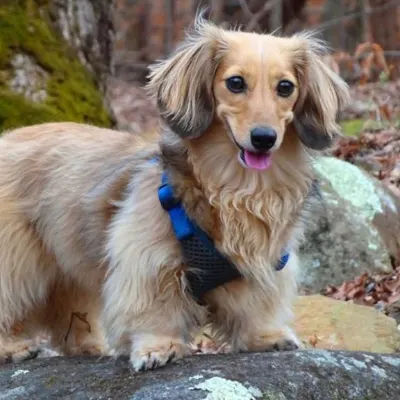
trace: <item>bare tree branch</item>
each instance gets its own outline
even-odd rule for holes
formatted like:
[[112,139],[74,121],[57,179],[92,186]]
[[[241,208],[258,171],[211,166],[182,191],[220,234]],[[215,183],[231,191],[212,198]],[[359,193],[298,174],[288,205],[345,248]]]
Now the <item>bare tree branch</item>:
[[213,16],[213,19],[216,24],[220,24],[222,21],[224,6],[224,0],[211,0],[211,8]]
[[364,14],[371,15],[391,8],[395,8],[398,4],[398,0],[392,0],[394,1],[389,1],[381,6],[373,8],[369,7],[364,11],[360,11],[349,13],[337,18],[331,19],[327,21],[312,27],[315,30],[323,30],[334,26],[339,25],[347,21],[363,15]]
[[174,0],[164,0],[164,4],[166,16],[165,35],[165,55],[169,55],[171,52],[173,48],[174,42]]
[[[251,11],[248,5],[246,0],[239,0],[239,4],[244,14],[249,20],[250,21],[254,18],[254,14]],[[259,32],[260,30],[261,32],[261,28],[257,22],[256,22],[255,26]],[[245,29],[248,30],[248,28]]]
[[272,0],[270,1],[266,1],[264,4],[263,8],[255,14],[254,13],[252,18],[247,25],[246,31],[250,31],[253,30],[257,25],[259,28],[259,22],[268,12],[272,10],[275,5],[276,1],[277,0]]
[[283,1],[281,0],[275,0],[271,10],[270,16],[269,20],[270,20],[269,28],[271,32],[274,32],[278,30],[282,27],[282,21]]

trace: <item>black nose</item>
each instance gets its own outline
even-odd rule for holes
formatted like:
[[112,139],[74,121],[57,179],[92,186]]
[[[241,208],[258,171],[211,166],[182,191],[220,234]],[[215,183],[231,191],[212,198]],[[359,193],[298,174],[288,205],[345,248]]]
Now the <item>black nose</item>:
[[267,127],[258,127],[251,130],[251,143],[255,149],[263,151],[271,149],[275,143],[277,138],[277,135],[274,129]]

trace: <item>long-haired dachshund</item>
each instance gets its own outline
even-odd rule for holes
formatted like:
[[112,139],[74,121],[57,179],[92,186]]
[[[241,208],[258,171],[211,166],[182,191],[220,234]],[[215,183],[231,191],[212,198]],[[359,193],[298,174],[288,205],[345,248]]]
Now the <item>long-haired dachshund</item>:
[[[325,149],[340,132],[337,123],[338,112],[348,96],[347,84],[321,61],[326,47],[310,35],[302,33],[287,38],[222,29],[199,17],[183,44],[167,59],[152,66],[148,86],[149,92],[156,97],[164,128],[157,134],[134,135],[75,123],[53,123],[27,127],[6,133],[0,140],[0,332],[4,339],[17,334],[31,336],[40,331],[50,332],[53,347],[69,354],[97,349],[115,354],[129,354],[134,370],[155,368],[188,354],[191,335],[201,325],[210,323],[217,338],[227,343],[232,351],[258,351],[293,349],[301,344],[291,329],[291,306],[296,293],[297,248],[313,181],[312,161],[317,150]],[[160,202],[159,194],[163,173],[188,217],[210,238],[217,252],[235,267],[240,275],[206,291],[200,301],[192,295],[188,274],[195,273],[187,262],[167,211]],[[289,255],[284,269],[276,270],[284,251]]]

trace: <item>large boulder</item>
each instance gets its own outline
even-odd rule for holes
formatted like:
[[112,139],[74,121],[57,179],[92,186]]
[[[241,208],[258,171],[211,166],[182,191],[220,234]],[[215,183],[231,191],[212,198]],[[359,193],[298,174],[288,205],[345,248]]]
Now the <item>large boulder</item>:
[[355,304],[351,302],[340,301],[319,295],[301,296],[297,299],[295,306],[295,329],[299,337],[306,346],[320,349],[339,350],[360,351],[382,353],[394,353],[400,351],[400,332],[397,327],[397,321],[372,307]]
[[58,399],[102,399],[159,400],[163,399],[180,400],[309,400],[336,400],[343,399],[376,400],[397,398],[400,391],[400,355],[380,355],[371,353],[349,352],[339,352],[322,350],[277,353],[254,353],[231,355],[195,356],[157,370],[134,374],[129,367],[127,360],[98,359],[90,357],[39,359],[14,366],[9,365],[0,367],[0,398],[5,400]]
[[315,170],[318,178],[321,200],[321,206],[316,209],[300,251],[301,269],[300,283],[305,292],[317,292],[329,285],[338,285],[345,280],[353,278],[365,272],[390,272],[392,268],[392,259],[399,256],[400,242],[400,202],[391,191],[386,188],[376,179],[370,176],[360,168],[352,164],[333,157],[324,156],[317,159],[315,163]]

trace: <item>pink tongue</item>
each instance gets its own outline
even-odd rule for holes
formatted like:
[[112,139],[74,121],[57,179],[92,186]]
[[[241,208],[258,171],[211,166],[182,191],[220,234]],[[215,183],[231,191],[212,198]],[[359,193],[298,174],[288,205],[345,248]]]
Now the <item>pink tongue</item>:
[[247,165],[252,168],[260,170],[264,170],[270,167],[271,165],[271,159],[269,154],[256,153],[248,151],[249,150],[244,150],[244,158]]

